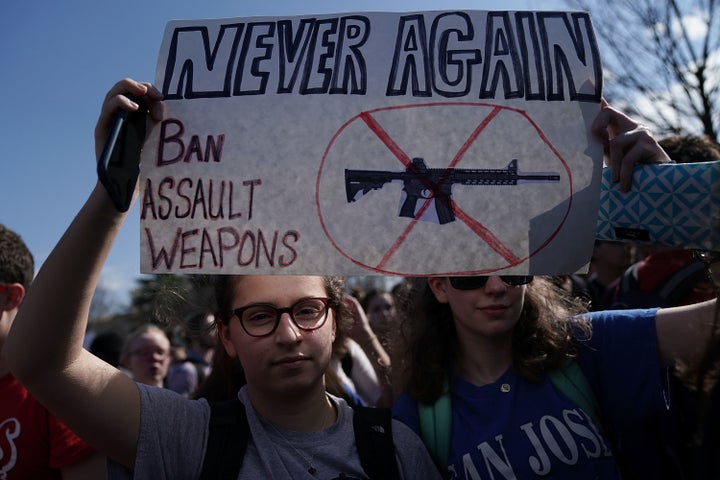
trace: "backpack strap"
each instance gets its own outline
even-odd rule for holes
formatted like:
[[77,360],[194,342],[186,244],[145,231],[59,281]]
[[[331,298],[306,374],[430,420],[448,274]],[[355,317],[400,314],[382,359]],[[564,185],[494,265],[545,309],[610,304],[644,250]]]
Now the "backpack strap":
[[[225,401],[209,402],[211,409],[208,440],[199,480],[236,480],[244,458],[249,436],[249,428],[244,406],[238,398]],[[383,480],[401,480],[395,456],[395,447],[392,435],[392,423],[391,410],[386,408],[375,408],[358,406],[353,409],[353,424],[356,444],[363,469],[370,479]]]
[[400,480],[400,476],[395,455],[395,446],[393,441],[391,424],[392,420],[390,408],[377,408],[358,406],[353,409],[353,424],[356,444],[363,469],[368,477],[375,480]]
[[[433,405],[418,404],[421,437],[431,456],[441,470],[444,471],[448,462],[451,443],[451,429],[452,423],[451,400],[447,379],[443,389],[443,393]],[[553,385],[587,413],[599,428],[601,428],[598,402],[589,383],[576,361],[571,360],[562,368],[549,374],[550,379]]]
[[577,362],[573,360],[569,360],[561,369],[553,371],[548,374],[550,380],[554,386],[583,410],[595,423],[600,428],[601,426],[599,405],[587,378]]
[[244,458],[249,436],[249,429],[244,406],[238,398],[225,401],[210,402],[211,412],[209,423],[209,434],[200,476],[200,480],[236,480]]
[[443,392],[433,405],[418,404],[418,410],[420,425],[420,431],[421,437],[429,453],[441,471],[445,471],[449,458],[451,439],[451,429],[452,423],[451,400],[449,388],[447,380],[446,380],[443,387]]

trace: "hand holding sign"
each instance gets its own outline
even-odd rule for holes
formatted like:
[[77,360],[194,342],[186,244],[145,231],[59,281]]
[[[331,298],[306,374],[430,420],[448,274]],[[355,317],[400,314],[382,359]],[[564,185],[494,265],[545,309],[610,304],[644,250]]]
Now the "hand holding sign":
[[603,100],[603,107],[592,125],[592,131],[603,143],[608,165],[612,168],[612,179],[616,182],[620,182],[622,191],[629,192],[634,165],[641,163],[669,163],[670,159],[657,142],[646,127],[610,106]]
[[146,132],[146,118],[150,106],[156,122],[161,120],[162,111],[160,102],[161,94],[150,83],[138,83],[126,78],[114,86],[107,96],[95,131],[96,149],[99,153],[97,166],[98,178],[110,196],[118,211],[123,212],[128,210],[137,188],[137,179],[139,172],[140,155]]

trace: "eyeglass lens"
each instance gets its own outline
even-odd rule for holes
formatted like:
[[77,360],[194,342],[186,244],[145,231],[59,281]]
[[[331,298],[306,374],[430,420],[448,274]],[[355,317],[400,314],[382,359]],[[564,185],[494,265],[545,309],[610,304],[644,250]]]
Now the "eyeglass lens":
[[324,322],[327,315],[327,299],[321,298],[301,299],[288,308],[278,308],[269,304],[256,304],[234,310],[235,314],[240,318],[242,326],[250,336],[263,336],[271,334],[277,327],[282,313],[288,313],[295,324],[302,330],[313,330],[319,328]]

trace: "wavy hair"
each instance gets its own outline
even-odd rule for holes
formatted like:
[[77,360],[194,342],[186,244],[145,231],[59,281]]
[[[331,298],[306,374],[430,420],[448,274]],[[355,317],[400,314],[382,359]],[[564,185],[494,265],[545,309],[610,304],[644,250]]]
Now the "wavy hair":
[[[512,350],[512,365],[522,377],[535,382],[539,381],[545,373],[559,368],[570,358],[576,356],[576,339],[587,338],[591,335],[591,326],[587,319],[578,315],[586,311],[585,306],[547,278],[536,277],[526,288],[524,305],[518,322],[513,331]],[[457,360],[456,330],[450,305],[438,302],[425,279],[416,279],[411,301],[403,313],[402,332],[407,346],[407,367],[403,375],[406,391],[420,403],[433,404],[442,394],[448,370]]]

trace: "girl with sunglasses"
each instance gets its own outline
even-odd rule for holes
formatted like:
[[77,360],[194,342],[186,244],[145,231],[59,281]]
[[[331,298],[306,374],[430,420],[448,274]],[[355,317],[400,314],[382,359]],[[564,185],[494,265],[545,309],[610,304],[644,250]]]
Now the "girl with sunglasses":
[[[621,479],[621,467],[632,462],[638,449],[655,440],[642,423],[668,407],[666,367],[677,363],[696,364],[714,329],[715,300],[679,308],[591,312],[545,277],[495,276],[470,277],[433,277],[416,282],[414,300],[404,312],[403,331],[408,348],[404,391],[395,404],[394,415],[422,435],[444,477],[463,480],[486,478]],[[639,161],[667,161],[667,156],[643,127],[605,104],[592,129],[605,142],[615,180],[628,189],[633,164]]]
[[[422,435],[422,428],[433,428],[433,436],[424,435],[442,473],[452,479],[497,478],[622,479],[618,462],[633,461],[633,449],[643,447],[642,442],[652,441],[644,430],[642,421],[667,408],[666,366],[679,362],[692,364],[698,361],[712,329],[715,301],[677,308],[594,312],[583,315],[583,306],[547,278],[523,276],[493,276],[459,278],[433,277],[418,285],[414,307],[406,313],[403,325],[410,347],[406,389],[394,406],[394,415]],[[449,425],[421,425],[421,409],[430,409],[432,421]],[[445,428],[448,438],[440,441],[436,430]],[[558,375],[575,393],[559,387]]]
[[[204,399],[192,400],[166,389],[139,384],[82,348],[91,298],[103,265],[126,216],[115,207],[102,184],[98,183],[80,212],[44,264],[23,307],[20,319],[5,346],[9,367],[36,397],[90,444],[109,456],[108,478],[199,479],[209,435],[210,406]],[[238,478],[332,478],[367,479],[353,434],[354,411],[344,401],[326,392],[325,377],[334,343],[344,338],[345,311],[342,280],[336,277],[294,276],[219,276],[215,284],[219,338],[228,356],[239,360],[247,382],[237,395],[244,406],[249,432],[247,445]],[[139,107],[126,96],[144,97],[154,121],[162,119],[161,94],[150,84],[126,79],[116,84],[106,96],[95,132],[98,154],[103,146],[115,113],[120,109],[131,112]],[[400,479],[440,478],[419,438],[403,424],[393,420],[390,432]]]

